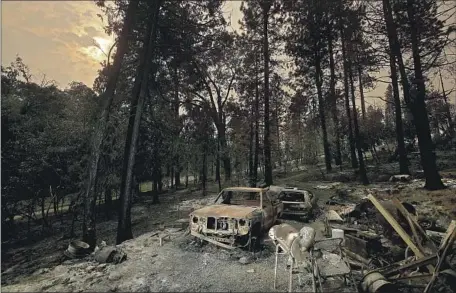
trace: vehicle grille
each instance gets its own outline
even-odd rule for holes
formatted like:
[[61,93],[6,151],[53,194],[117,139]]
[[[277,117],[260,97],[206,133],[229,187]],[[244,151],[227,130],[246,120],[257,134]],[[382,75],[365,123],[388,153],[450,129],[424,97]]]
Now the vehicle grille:
[[217,221],[217,230],[228,230],[229,226],[228,222],[228,218],[218,218]]
[[222,231],[226,231],[229,230],[229,223],[228,218],[222,218],[208,217],[207,224],[207,229],[214,230]]

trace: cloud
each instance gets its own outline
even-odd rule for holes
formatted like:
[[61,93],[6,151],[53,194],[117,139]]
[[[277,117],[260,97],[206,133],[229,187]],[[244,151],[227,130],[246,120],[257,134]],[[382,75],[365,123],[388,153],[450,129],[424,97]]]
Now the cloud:
[[96,35],[101,33],[103,32],[99,29],[93,26],[87,26],[85,27],[84,28],[84,32],[89,35]]
[[19,54],[32,71],[45,73],[49,79],[55,79],[61,86],[65,86],[72,81],[81,81],[91,86],[100,66],[99,62],[88,56],[82,49],[93,46],[93,37],[110,39],[103,31],[101,20],[94,15],[101,12],[92,1],[16,1],[2,3],[2,64],[8,64]]

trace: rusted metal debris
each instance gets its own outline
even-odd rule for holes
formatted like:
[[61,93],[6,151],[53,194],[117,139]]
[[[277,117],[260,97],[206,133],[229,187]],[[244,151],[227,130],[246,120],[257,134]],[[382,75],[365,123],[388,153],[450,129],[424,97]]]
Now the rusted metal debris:
[[[366,292],[373,293],[381,289],[393,290],[391,286],[425,289],[424,293],[431,292],[439,275],[449,276],[456,280],[456,273],[448,263],[448,257],[454,249],[453,245],[456,240],[456,221],[452,221],[448,228],[446,233],[426,230],[418,224],[417,216],[413,206],[406,203],[402,203],[395,198],[389,201],[380,202],[371,194],[366,197],[371,205],[364,202],[352,209],[356,214],[338,214],[343,220],[343,225],[333,212],[327,214],[326,231],[336,228],[344,230],[345,238],[343,250],[353,268],[368,269],[368,271],[363,271],[363,278],[360,283],[360,287]],[[392,241],[391,233],[377,233],[378,227],[395,232],[400,238],[407,248],[405,251]],[[392,255],[392,251],[403,251],[402,259],[398,261],[391,261],[393,256],[397,257],[397,253]],[[366,211],[373,208],[377,216],[372,217],[372,211]],[[414,256],[407,257],[407,252],[410,249]],[[367,219],[363,221],[360,215],[364,215]],[[358,217],[353,224],[353,216]],[[343,203],[338,203],[338,206],[343,206]],[[328,208],[334,208],[333,204]],[[378,222],[372,222],[373,218]],[[334,219],[339,220],[335,224]],[[440,242],[440,246],[436,245]]]

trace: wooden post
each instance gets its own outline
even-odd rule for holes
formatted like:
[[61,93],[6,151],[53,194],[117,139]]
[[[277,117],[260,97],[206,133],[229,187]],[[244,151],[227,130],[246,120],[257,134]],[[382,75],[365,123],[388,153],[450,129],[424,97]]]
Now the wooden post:
[[[424,249],[420,243],[420,239],[416,230],[417,228],[421,228],[418,223],[414,220],[410,214],[405,208],[402,204],[397,198],[393,198],[392,201],[393,203],[396,207],[402,214],[407,220],[412,230],[413,235],[418,246],[423,253]],[[428,237],[426,233],[421,229],[420,230],[420,231],[424,237],[428,240],[433,244],[433,243]]]
[[[424,255],[421,251],[415,244],[408,235],[394,218],[382,205],[372,194],[368,194],[368,198],[374,205],[377,209],[385,218],[388,222],[390,224],[403,240],[410,248],[414,253],[416,255],[417,259],[425,257],[424,256]],[[434,267],[432,265],[428,265],[427,268],[432,272],[434,271]]]

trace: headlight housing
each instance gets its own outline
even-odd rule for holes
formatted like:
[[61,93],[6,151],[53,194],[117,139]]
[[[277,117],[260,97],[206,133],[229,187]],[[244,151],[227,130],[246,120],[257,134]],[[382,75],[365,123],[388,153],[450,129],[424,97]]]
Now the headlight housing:
[[239,219],[238,221],[237,219],[238,229],[238,233],[241,235],[245,235],[249,233],[250,229],[250,220],[248,219]]

